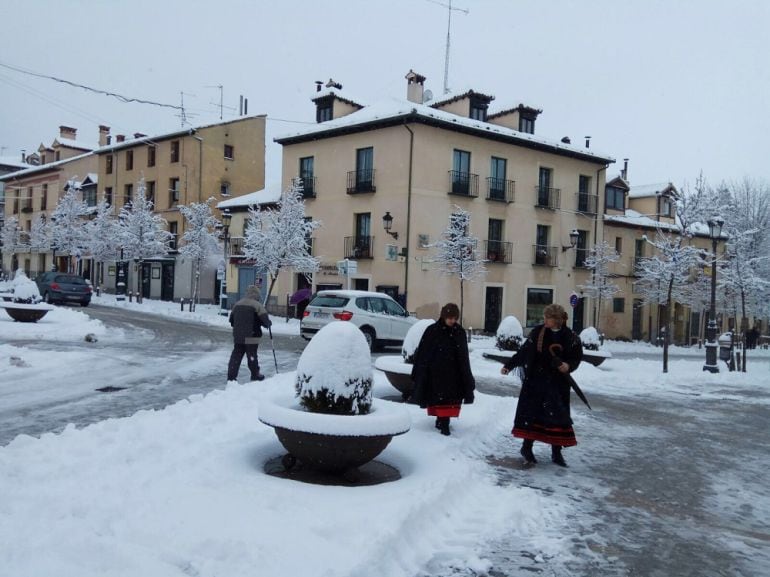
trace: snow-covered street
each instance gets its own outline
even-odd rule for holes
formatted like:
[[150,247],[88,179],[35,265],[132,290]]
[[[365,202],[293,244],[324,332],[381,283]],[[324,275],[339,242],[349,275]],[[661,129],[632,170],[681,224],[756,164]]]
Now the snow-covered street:
[[[641,344],[607,343],[616,356],[597,368],[584,363],[575,374],[595,410],[572,401],[579,446],[566,452],[568,470],[551,465],[543,445],[534,447],[541,463],[525,469],[510,431],[519,381],[499,374],[500,363],[482,358],[493,339],[474,338],[470,349],[479,391],[475,404],[465,408],[449,439],[438,434],[424,412],[410,405],[412,431],[395,439],[379,459],[401,470],[402,480],[371,487],[321,487],[277,479],[262,472],[264,462],[283,453],[271,429],[256,420],[261,394],[291,389],[302,342],[278,321],[276,339],[281,374],[275,376],[268,346],[259,350],[268,381],[225,387],[222,376],[231,336],[220,317],[176,323],[159,302],[146,304],[142,315],[126,307],[56,308],[48,324],[24,325],[2,322],[12,342],[1,345],[3,446],[0,450],[0,540],[0,564],[7,575],[152,576],[276,575],[372,576],[505,575],[669,575],[673,565],[679,575],[754,576],[770,565],[770,491],[762,479],[769,460],[762,437],[770,414],[770,354],[764,350],[750,351],[750,373],[704,374],[698,349],[673,350],[670,373],[662,375],[660,360],[650,358],[658,349]],[[375,397],[399,398],[382,373],[375,371]],[[37,438],[15,432],[59,430],[72,417],[79,425]],[[106,394],[93,391],[96,382],[127,389]],[[96,334],[98,343],[82,343],[83,333]],[[300,541],[307,547],[301,555],[295,549]]]

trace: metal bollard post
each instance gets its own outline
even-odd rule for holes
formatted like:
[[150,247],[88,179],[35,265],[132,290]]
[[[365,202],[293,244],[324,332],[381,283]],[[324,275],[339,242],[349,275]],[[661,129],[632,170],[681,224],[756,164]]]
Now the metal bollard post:
[[129,302],[133,302],[132,300],[133,296],[133,292],[131,291],[129,291],[128,294],[129,298]]
[[184,312],[184,306],[185,300],[182,296],[182,298],[180,298],[180,311],[183,312]]
[[188,310],[189,312],[193,312],[194,308],[194,300],[192,297],[188,302]]

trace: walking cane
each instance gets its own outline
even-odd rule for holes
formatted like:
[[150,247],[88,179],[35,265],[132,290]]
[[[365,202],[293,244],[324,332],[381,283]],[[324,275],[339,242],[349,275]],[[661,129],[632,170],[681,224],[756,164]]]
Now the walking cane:
[[271,327],[268,327],[269,334],[270,338],[272,352],[274,360],[276,374],[278,374],[278,365],[274,346],[273,341],[273,337]]

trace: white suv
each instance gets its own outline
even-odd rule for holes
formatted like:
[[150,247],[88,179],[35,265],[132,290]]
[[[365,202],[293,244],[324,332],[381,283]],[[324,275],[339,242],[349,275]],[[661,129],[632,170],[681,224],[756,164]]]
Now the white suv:
[[316,293],[304,311],[300,331],[302,337],[309,340],[325,325],[335,320],[348,321],[356,325],[364,334],[372,351],[379,345],[401,345],[408,330],[417,320],[392,298],[384,293],[352,290],[327,290]]

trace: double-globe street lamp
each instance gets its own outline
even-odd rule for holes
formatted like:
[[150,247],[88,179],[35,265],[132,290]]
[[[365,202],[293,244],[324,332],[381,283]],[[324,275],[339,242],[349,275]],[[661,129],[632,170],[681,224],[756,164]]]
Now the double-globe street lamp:
[[706,332],[707,342],[705,346],[706,350],[706,361],[702,370],[714,373],[719,372],[717,361],[717,348],[718,346],[716,338],[717,333],[716,312],[716,281],[717,249],[717,241],[721,236],[724,223],[724,219],[718,216],[708,220],[709,232],[712,242],[711,285],[711,296],[709,318]]
[[230,222],[232,217],[228,209],[225,209],[222,213],[222,220],[223,240],[224,254],[223,267],[221,270],[220,289],[220,293],[219,297],[220,301],[220,315],[228,315],[227,298],[227,289],[226,278],[228,253],[229,231]]

